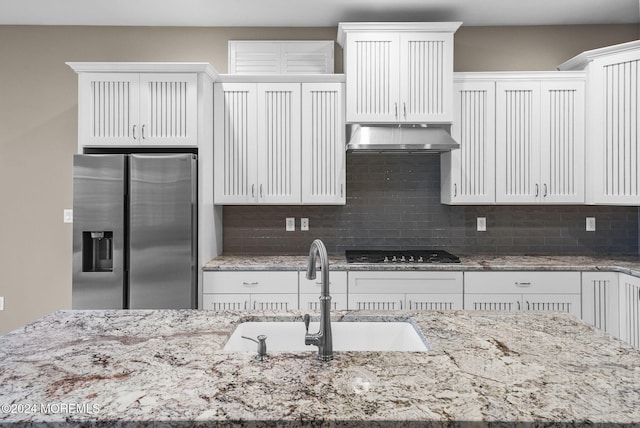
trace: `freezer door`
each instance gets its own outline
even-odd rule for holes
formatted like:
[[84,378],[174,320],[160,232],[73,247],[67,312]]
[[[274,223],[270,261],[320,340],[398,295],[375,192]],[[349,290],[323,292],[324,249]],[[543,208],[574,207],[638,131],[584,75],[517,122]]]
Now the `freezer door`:
[[196,308],[196,249],[197,175],[195,154],[142,155],[130,155],[129,234],[129,307],[133,309],[161,309]]
[[74,155],[73,162],[73,239],[72,308],[77,309],[122,309],[125,304],[124,248],[125,244],[124,222],[125,208],[125,155]]

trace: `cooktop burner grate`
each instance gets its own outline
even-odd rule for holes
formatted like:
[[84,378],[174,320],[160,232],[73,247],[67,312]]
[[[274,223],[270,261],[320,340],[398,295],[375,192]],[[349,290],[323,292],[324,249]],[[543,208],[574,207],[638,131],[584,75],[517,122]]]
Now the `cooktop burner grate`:
[[391,250],[345,250],[345,256],[348,263],[443,263],[460,263],[459,257],[443,250],[405,250],[401,251]]

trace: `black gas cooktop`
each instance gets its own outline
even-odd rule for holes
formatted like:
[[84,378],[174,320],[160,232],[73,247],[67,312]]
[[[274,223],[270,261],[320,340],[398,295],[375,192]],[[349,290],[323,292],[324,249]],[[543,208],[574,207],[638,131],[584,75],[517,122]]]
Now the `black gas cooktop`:
[[346,250],[345,253],[347,263],[405,263],[409,264],[432,263],[460,263],[459,257],[443,250],[429,250],[419,249],[417,250]]

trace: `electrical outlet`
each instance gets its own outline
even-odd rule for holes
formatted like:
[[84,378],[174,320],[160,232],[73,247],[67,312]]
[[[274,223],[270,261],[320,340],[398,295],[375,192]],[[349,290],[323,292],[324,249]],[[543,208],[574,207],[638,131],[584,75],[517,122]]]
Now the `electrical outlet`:
[[590,232],[596,231],[596,218],[594,217],[586,217],[586,231],[592,231]]
[[4,309],[4,297],[0,297],[0,311],[3,311]]
[[486,231],[486,217],[477,217],[477,231],[482,232]]
[[300,230],[303,231],[308,231],[309,229],[309,219],[307,218],[301,218]]
[[295,231],[295,218],[287,217],[286,220],[286,231]]
[[66,223],[73,223],[73,210],[71,209],[64,209],[63,218],[63,222]]

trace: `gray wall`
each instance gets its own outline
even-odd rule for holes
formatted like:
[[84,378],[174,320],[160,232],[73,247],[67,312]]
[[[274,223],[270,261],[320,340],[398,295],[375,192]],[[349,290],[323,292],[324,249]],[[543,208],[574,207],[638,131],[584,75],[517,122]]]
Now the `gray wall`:
[[[440,204],[440,170],[439,155],[355,154],[347,156],[347,206],[293,206],[289,207],[253,206],[225,206],[223,212],[225,253],[279,254],[305,254],[311,241],[316,238],[322,238],[330,253],[341,254],[349,248],[400,249],[404,247],[443,248],[455,253],[520,254],[638,254],[638,207],[554,206],[449,206]],[[585,216],[596,216],[597,232],[585,232]],[[476,219],[479,215],[487,218],[487,232],[476,232]],[[285,217],[296,217],[296,232],[285,232]],[[303,232],[299,230],[299,217],[309,217],[311,230]]]
[[[71,225],[62,223],[63,209],[72,207],[71,157],[77,146],[77,75],[63,63],[67,61],[196,61],[209,62],[223,74],[227,69],[227,41],[231,39],[335,39],[336,28],[260,28],[92,27],[0,26],[0,195],[2,206],[0,213],[0,296],[5,297],[5,310],[0,312],[0,335],[50,312],[71,307]],[[606,25],[598,26],[508,27],[462,27],[455,37],[455,67],[457,71],[511,70],[550,70],[560,63],[584,50],[639,39],[638,25]],[[263,222],[255,220],[243,225],[256,236],[267,235]],[[342,71],[341,50],[336,45],[336,72]],[[349,207],[333,209],[346,215],[354,204],[351,198]],[[282,224],[285,215],[272,214],[272,221]],[[299,251],[299,246],[284,246],[285,252]],[[350,198],[354,197],[357,186],[350,184]],[[236,233],[230,219],[227,233]],[[490,234],[494,219],[488,216]],[[237,213],[250,215],[252,208]],[[312,222],[312,231],[319,231]]]

